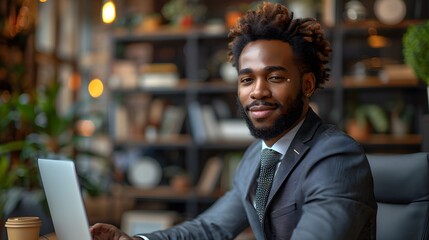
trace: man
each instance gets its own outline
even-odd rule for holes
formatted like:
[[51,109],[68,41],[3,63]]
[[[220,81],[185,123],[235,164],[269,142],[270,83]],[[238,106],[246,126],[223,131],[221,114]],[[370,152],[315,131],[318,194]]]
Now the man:
[[[325,239],[330,240],[375,239],[376,204],[374,199],[372,177],[366,157],[362,149],[355,141],[333,126],[322,123],[320,119],[309,106],[310,97],[330,77],[326,65],[331,49],[320,28],[320,24],[313,19],[293,19],[293,14],[283,5],[271,3],[262,3],[256,11],[249,11],[230,32],[230,60],[238,71],[238,104],[244,118],[253,136],[260,139],[251,145],[246,151],[234,177],[234,186],[210,208],[192,221],[188,221],[166,230],[140,236],[129,237],[113,226],[104,224],[96,224],[90,229],[95,239],[232,239],[250,225],[256,239]],[[260,161],[261,151],[265,147],[276,151],[272,156]],[[269,169],[265,169],[265,159],[280,156],[280,160]],[[265,176],[265,172],[271,172],[274,176]]]

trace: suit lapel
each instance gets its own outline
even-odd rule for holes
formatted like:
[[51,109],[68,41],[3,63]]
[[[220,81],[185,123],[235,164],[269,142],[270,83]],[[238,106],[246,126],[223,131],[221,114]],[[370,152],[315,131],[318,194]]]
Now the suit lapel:
[[294,168],[300,161],[301,160],[303,155],[308,151],[309,147],[299,142],[300,143],[295,143],[293,147],[291,144],[292,149],[291,147],[287,152],[281,163],[274,179],[267,203],[267,205],[269,204],[274,195],[278,190],[282,184],[287,178],[290,174]]
[[259,140],[258,143],[254,145],[254,147],[250,153],[249,154],[250,158],[248,159],[250,160],[245,163],[246,166],[242,166],[248,168],[242,172],[244,172],[248,173],[248,177],[247,181],[242,181],[246,183],[245,190],[245,196],[247,201],[252,204],[253,208],[253,204],[251,200],[251,194],[254,194],[253,190],[254,190],[255,183],[259,173],[260,160],[261,152],[261,143]]
[[248,220],[257,239],[265,239],[263,230],[261,225],[257,214],[253,204],[253,200],[251,196],[254,196],[255,192],[255,183],[259,173],[260,164],[261,146],[261,142],[259,141],[253,148],[249,155],[248,153],[249,158],[244,167],[246,167],[245,171],[243,171],[247,173],[247,176],[242,176],[248,179],[241,181],[246,183],[245,188],[245,196],[244,194],[245,200],[242,202],[245,204],[245,208],[248,213]]
[[268,207],[274,196],[280,188],[282,184],[288,177],[291,173],[297,164],[301,161],[303,157],[310,148],[310,146],[306,144],[313,137],[321,123],[320,118],[310,109],[306,119],[296,135],[284,157],[278,169],[271,188],[267,203],[267,207]]

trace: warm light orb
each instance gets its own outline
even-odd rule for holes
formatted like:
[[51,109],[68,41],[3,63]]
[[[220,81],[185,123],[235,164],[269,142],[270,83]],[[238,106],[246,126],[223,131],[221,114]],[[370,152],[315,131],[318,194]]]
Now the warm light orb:
[[47,0],[40,0],[41,3],[47,2]]
[[92,80],[91,80],[88,86],[88,91],[91,97],[96,98],[101,96],[103,92],[104,88],[102,81],[99,79],[94,79]]
[[116,11],[114,3],[112,1],[109,1],[105,2],[102,8],[102,19],[104,23],[108,24],[112,23],[115,19],[116,15]]
[[76,123],[76,127],[78,134],[85,137],[89,137],[93,135],[95,131],[95,124],[90,120],[80,120]]

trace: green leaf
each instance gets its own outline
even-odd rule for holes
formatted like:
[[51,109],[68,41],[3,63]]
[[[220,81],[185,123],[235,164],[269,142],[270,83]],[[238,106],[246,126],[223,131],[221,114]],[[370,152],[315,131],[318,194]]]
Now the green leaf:
[[368,117],[368,118],[372,125],[375,131],[379,133],[384,133],[388,131],[389,129],[389,122],[387,117],[384,111],[380,106],[373,104],[366,106],[366,113]]
[[16,151],[22,150],[25,145],[25,141],[12,141],[14,142],[10,142],[3,144],[0,145],[0,155],[2,155]]
[[403,48],[404,60],[406,64],[412,67],[418,77],[428,85],[429,85],[429,69],[428,65],[429,61],[429,21],[422,24],[410,26],[407,30],[403,37]]
[[9,184],[8,180],[8,176],[7,172],[9,168],[9,162],[7,158],[3,156],[3,157],[0,158],[0,189],[3,189],[8,188],[8,184]]

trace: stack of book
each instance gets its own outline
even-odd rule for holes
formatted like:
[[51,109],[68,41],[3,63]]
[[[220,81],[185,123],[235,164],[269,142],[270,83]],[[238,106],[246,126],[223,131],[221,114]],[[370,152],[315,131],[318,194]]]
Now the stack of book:
[[145,64],[140,67],[139,72],[138,83],[139,87],[143,88],[174,87],[178,85],[179,81],[179,75],[178,70],[176,65],[171,63],[154,63],[150,64]]

